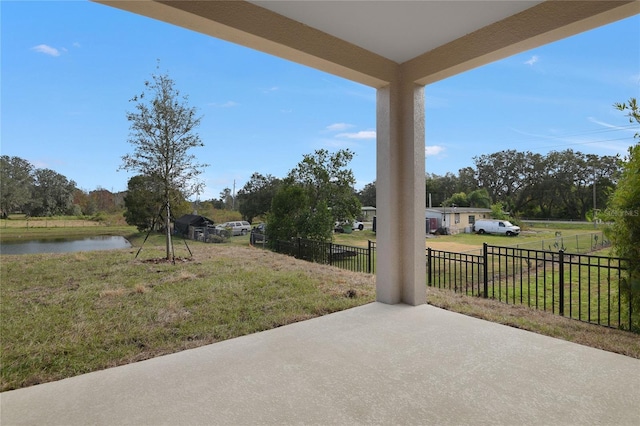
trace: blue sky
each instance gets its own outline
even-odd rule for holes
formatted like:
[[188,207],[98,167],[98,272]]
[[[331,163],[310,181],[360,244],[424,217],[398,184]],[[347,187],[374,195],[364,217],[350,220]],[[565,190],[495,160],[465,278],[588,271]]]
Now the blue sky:
[[[81,1],[1,1],[1,154],[25,158],[38,168],[50,168],[75,181],[78,187],[88,191],[100,187],[113,191],[124,191],[131,173],[118,170],[123,155],[133,151],[127,140],[129,125],[124,114],[135,106],[128,100],[140,92],[159,61],[203,118],[198,133],[206,146],[193,152],[210,165],[203,175],[206,188],[200,199],[218,198],[224,187],[240,189],[255,171],[283,178],[305,155],[323,147],[331,151],[348,147],[357,154],[351,164],[359,188],[375,180],[375,89],[220,40],[98,4]],[[526,52],[426,87],[426,171],[440,175],[473,165],[473,157],[506,149],[527,150],[544,154],[553,150],[571,149],[601,155],[625,154],[637,129],[611,104],[640,96],[640,15]]]

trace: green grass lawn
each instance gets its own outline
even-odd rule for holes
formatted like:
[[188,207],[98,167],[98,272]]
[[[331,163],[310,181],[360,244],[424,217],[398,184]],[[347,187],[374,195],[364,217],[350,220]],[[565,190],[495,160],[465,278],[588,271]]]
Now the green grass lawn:
[[327,266],[310,264],[263,250],[226,244],[189,244],[195,256],[187,261],[184,257],[187,251],[176,244],[177,265],[156,260],[164,255],[163,240],[155,235],[147,242],[138,259],[133,260],[137,249],[63,254],[3,255],[0,276],[2,291],[0,334],[0,389],[7,390],[58,379],[149,358],[272,328],[364,304],[374,300],[374,276],[352,273]]
[[356,230],[349,234],[343,233],[333,233],[333,242],[337,244],[348,245],[358,247],[367,247],[368,241],[376,241],[376,234],[371,230],[364,230],[362,231]]

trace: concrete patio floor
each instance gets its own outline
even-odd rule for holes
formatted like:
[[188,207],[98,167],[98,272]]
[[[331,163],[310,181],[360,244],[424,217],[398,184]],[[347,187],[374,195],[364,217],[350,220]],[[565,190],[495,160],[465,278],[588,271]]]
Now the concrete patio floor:
[[321,424],[396,424],[472,425],[491,424],[518,425],[640,425],[640,360],[619,355],[464,316],[427,305],[418,306],[371,304],[283,327],[137,363],[0,394],[0,423],[4,426],[23,424],[40,425],[98,425]]

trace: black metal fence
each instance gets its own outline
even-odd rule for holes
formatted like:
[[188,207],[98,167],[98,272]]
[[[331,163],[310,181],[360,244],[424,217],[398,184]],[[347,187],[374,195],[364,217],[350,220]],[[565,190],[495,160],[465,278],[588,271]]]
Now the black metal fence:
[[[640,326],[638,314],[633,312],[630,294],[631,288],[624,285],[627,267],[625,261],[619,258],[567,253],[562,250],[556,252],[523,248],[495,246],[484,244],[480,254],[460,253],[427,249],[426,262],[428,286],[447,289],[469,295],[494,299],[509,304],[520,304],[585,322],[611,327],[637,331]],[[277,241],[273,250],[304,260],[331,265],[356,272],[375,273],[376,244],[372,241],[364,248],[298,238],[290,241]]]
[[619,258],[566,253],[562,250],[555,252],[496,246],[484,244],[481,255],[463,254],[427,249],[427,284],[434,287],[445,288],[471,295],[494,299],[510,304],[520,304],[574,319],[600,325],[631,330],[638,326],[633,324],[632,299],[628,293],[632,290],[624,286],[626,266],[624,260]]
[[375,263],[374,259],[375,247],[375,242],[369,240],[367,248],[342,245],[329,242],[323,242],[299,238],[289,241],[283,241],[279,240],[275,242],[274,251],[292,256],[296,258],[313,262],[332,265],[355,272],[375,273]]
[[433,287],[444,288],[469,295],[482,296],[484,288],[484,265],[483,256],[474,254],[460,253],[437,250],[427,248],[427,285]]

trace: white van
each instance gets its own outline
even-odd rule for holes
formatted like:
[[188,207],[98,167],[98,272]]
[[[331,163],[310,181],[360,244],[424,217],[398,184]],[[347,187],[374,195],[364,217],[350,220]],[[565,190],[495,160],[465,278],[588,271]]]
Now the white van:
[[480,234],[489,233],[499,234],[503,234],[509,236],[515,236],[519,235],[520,231],[520,227],[516,226],[512,224],[506,220],[484,219],[480,219],[475,222],[474,227],[474,231]]

